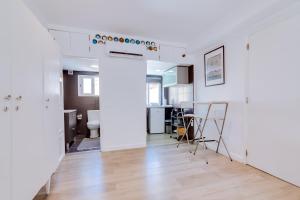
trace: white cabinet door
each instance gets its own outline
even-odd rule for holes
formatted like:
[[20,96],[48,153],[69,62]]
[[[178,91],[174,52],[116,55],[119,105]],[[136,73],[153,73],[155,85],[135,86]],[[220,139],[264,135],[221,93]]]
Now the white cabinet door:
[[59,149],[60,148],[59,137],[60,129],[63,127],[60,127],[60,123],[63,119],[62,118],[62,113],[60,110],[60,70],[61,72],[60,63],[60,59],[59,48],[46,31],[43,38],[44,78],[44,131],[46,139],[47,154],[47,158],[49,170],[49,177],[56,169],[58,165],[60,156]]
[[11,167],[10,163],[11,155],[11,136],[10,123],[11,103],[11,99],[7,96],[11,94],[11,87],[10,83],[11,77],[11,67],[10,63],[11,57],[11,50],[10,46],[11,42],[11,17],[10,13],[12,12],[11,5],[11,0],[5,0],[1,2],[0,11],[0,22],[1,26],[0,37],[0,67],[1,71],[0,76],[0,122],[1,126],[0,137],[1,137],[0,144],[0,199],[10,199],[10,171]]
[[181,47],[177,47],[168,45],[161,44],[160,47],[160,61],[168,62],[173,63],[179,64],[183,64],[186,62],[186,58],[182,56],[187,53],[186,52],[185,48]]
[[72,56],[85,57],[89,57],[91,56],[90,53],[89,39],[89,35],[88,34],[80,33],[70,33],[70,37],[71,51]]
[[12,59],[12,88],[13,92],[12,133],[12,200],[31,200],[48,179],[46,150],[45,145],[45,137],[43,127],[43,111],[44,107],[43,86],[43,74],[42,47],[41,33],[43,29],[42,25],[38,22],[34,15],[25,6],[22,1],[14,1],[15,5],[13,8],[14,12],[13,23],[13,31],[11,43],[13,48],[13,57],[16,59]]
[[51,30],[49,31],[51,35],[52,35],[59,45],[62,53],[65,55],[70,55],[71,53],[70,37],[70,33],[65,31]]
[[272,25],[250,37],[249,76],[248,136],[248,160],[249,164],[296,185],[300,187],[300,161],[299,157],[300,147],[300,136],[299,132],[300,112],[300,94],[299,90],[300,82],[299,76],[300,72],[299,46],[300,42],[300,28],[299,24],[300,18],[300,14],[280,23]]

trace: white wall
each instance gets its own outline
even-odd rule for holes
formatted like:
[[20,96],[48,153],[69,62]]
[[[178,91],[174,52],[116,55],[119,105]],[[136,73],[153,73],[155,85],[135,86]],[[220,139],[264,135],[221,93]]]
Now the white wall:
[[[246,155],[245,157],[247,135],[246,130],[247,117],[246,112],[246,96],[248,65],[248,54],[246,47],[250,35],[267,27],[285,20],[299,13],[300,3],[293,3],[281,8],[282,9],[268,10],[268,15],[261,13],[253,17],[246,20],[242,23],[237,25],[226,31],[220,29],[221,34],[218,35],[214,34],[205,34],[190,46],[189,50],[194,60],[195,66],[195,96],[197,101],[228,101],[230,102],[227,120],[224,131],[224,138],[234,159],[239,161],[246,162]],[[204,78],[204,53],[222,45],[225,45],[225,67],[226,81],[225,85],[209,87],[205,87]],[[214,127],[210,125],[206,132],[212,137],[215,137],[217,133]],[[223,154],[225,149],[220,149]]]
[[100,59],[100,118],[101,140],[101,150],[106,151],[142,147],[146,147],[146,70],[146,61],[133,59],[110,57],[103,53],[102,52]]
[[[227,119],[224,129],[224,138],[233,159],[244,162],[245,157],[244,138],[244,121],[245,89],[245,73],[247,61],[247,52],[246,48],[247,38],[242,36],[235,36],[233,37],[221,38],[219,42],[209,46],[194,55],[195,57],[195,101],[205,102],[210,101],[229,101],[229,107]],[[224,85],[209,87],[205,87],[204,66],[204,53],[205,53],[221,45],[225,45],[225,83]],[[207,124],[206,135],[211,138],[217,138],[217,130],[212,122]],[[225,153],[223,146],[221,144],[221,153]],[[210,146],[214,149],[215,149],[215,146]]]

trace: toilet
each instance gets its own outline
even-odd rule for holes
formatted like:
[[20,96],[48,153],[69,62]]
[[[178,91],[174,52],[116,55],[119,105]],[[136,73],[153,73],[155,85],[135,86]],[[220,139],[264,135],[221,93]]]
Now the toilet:
[[90,138],[95,138],[99,137],[99,133],[98,131],[100,127],[100,119],[99,121],[100,115],[100,111],[98,110],[88,110],[87,112],[88,116],[88,119],[87,126],[90,131]]

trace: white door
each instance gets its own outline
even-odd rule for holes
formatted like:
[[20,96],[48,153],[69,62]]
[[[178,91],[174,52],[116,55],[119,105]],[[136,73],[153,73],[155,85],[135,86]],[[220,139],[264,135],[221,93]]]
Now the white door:
[[41,186],[45,184],[48,178],[46,152],[45,143],[45,139],[43,131],[43,111],[44,107],[43,84],[43,73],[42,46],[41,33],[43,29],[37,20],[29,10],[23,5],[22,1],[15,1],[13,23],[13,33],[10,41],[13,47],[13,57],[17,59],[12,59],[12,83],[13,95],[12,135],[13,139],[12,158],[12,200],[31,200],[39,190]]
[[10,50],[11,28],[10,30],[11,20],[10,12],[12,11],[10,7],[11,5],[11,0],[6,0],[1,2],[0,11],[0,22],[1,26],[0,37],[0,71],[1,69],[0,78],[0,122],[1,126],[0,137],[1,137],[0,144],[0,199],[10,199],[10,171],[11,167],[10,163],[11,159],[11,135],[10,124],[11,102],[11,97],[8,96],[11,95],[11,79]]
[[70,55],[71,53],[70,37],[70,33],[65,31],[51,30],[49,31],[51,35],[52,35],[59,45],[63,54],[66,55]]
[[62,111],[60,114],[60,107],[59,103],[60,99],[60,56],[58,47],[54,41],[49,35],[45,30],[45,32],[43,39],[44,68],[44,130],[46,137],[47,144],[48,162],[49,171],[53,173],[56,169],[59,161],[60,154],[59,156],[59,137],[60,129],[59,124],[61,124],[59,120],[63,121],[62,117]]
[[294,17],[266,28],[250,37],[249,68],[249,83],[248,130],[248,160],[249,164],[260,169],[287,181],[300,186],[300,161],[299,157],[300,149],[300,80],[300,61],[299,56],[300,36],[300,28],[299,23],[300,19],[300,15]]

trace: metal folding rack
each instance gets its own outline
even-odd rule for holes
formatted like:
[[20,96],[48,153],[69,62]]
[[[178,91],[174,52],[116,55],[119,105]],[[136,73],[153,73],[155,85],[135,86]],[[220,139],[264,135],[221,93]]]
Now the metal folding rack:
[[[205,105],[208,107],[206,112],[204,116],[198,116],[195,114],[191,114],[183,115],[183,118],[188,117],[190,118],[189,122],[187,126],[185,126],[185,135],[183,135],[187,137],[187,143],[189,144],[188,134],[188,130],[192,122],[195,122],[197,128],[194,139],[197,143],[193,154],[195,155],[197,151],[199,144],[199,143],[203,143],[203,150],[204,152],[207,148],[206,143],[211,142],[218,142],[217,146],[216,153],[220,153],[219,152],[220,143],[222,142],[224,146],[230,160],[232,161],[232,159],[229,152],[227,147],[222,137],[225,123],[228,109],[228,102],[210,102],[208,103],[194,102],[195,108],[197,104],[198,105]],[[208,120],[212,120],[214,123],[217,129],[219,135],[218,140],[207,140],[204,135],[204,131]],[[224,113],[223,117],[219,118],[214,117],[210,117],[211,108],[215,105],[223,105],[225,106]],[[179,141],[177,145],[177,149],[179,146],[182,142],[183,136]],[[218,121],[221,121],[221,126],[218,125]],[[200,134],[198,139],[197,137],[198,133]],[[206,163],[208,164],[208,162],[206,159]]]

